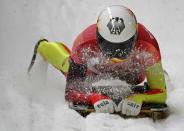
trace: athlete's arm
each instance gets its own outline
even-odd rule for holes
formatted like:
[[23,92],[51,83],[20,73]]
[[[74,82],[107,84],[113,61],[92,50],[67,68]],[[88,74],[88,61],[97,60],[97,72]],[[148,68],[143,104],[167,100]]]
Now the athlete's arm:
[[60,71],[65,75],[67,74],[69,66],[68,59],[70,55],[70,51],[65,44],[64,44],[60,42],[50,42],[46,40],[40,40],[37,46],[39,47],[37,47],[37,51],[43,58],[43,59]]
[[142,60],[144,65],[145,67],[145,73],[150,90],[142,94],[134,94],[128,98],[138,102],[155,103],[165,103],[166,99],[166,84],[164,75],[164,71],[162,67],[160,54],[158,50],[151,44],[147,42],[143,41],[138,41],[141,43],[140,46],[144,46],[145,47],[144,50],[145,51],[149,53],[150,57],[147,58]]
[[78,64],[74,62],[72,58],[70,58],[70,65],[67,77],[66,85],[65,96],[66,101],[78,104],[80,103],[85,104],[93,104],[93,105],[97,102],[101,100],[108,99],[109,99],[108,97],[101,94],[95,92],[91,92],[89,89],[89,87],[86,87],[85,82],[84,82],[86,78],[87,72],[87,68],[86,66],[82,64]]

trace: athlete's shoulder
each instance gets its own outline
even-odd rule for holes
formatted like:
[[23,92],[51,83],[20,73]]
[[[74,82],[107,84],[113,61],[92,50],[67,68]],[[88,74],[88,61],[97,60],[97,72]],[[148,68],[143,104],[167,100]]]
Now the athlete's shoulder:
[[140,42],[141,40],[143,44],[143,40],[144,42],[144,46],[147,47],[151,48],[152,46],[152,50],[154,47],[158,52],[160,57],[160,51],[158,43],[156,39],[153,35],[143,24],[139,23],[138,24],[138,36],[137,41],[139,41],[138,43],[142,43]]
[[139,23],[138,24],[138,39],[139,39],[150,42],[157,42],[154,36],[153,35],[143,24]]
[[73,44],[73,48],[77,47],[78,46],[87,42],[88,41],[96,39],[96,24],[93,24],[89,26],[80,33],[75,40]]
[[73,44],[71,56],[74,60],[76,62],[82,64],[80,63],[85,63],[81,60],[85,60],[84,56],[85,57],[87,57],[83,55],[85,54],[86,55],[91,55],[90,51],[91,52],[95,52],[99,51],[99,47],[97,43],[96,34],[96,24],[93,24],[89,26],[78,35]]

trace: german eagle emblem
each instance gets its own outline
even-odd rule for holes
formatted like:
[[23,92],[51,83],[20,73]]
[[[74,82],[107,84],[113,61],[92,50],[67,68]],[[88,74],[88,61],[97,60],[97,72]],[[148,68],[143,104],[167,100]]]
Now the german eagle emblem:
[[111,18],[107,25],[108,28],[111,34],[118,35],[120,35],[122,31],[123,31],[125,27],[124,20],[122,18],[116,17],[112,17],[114,18]]

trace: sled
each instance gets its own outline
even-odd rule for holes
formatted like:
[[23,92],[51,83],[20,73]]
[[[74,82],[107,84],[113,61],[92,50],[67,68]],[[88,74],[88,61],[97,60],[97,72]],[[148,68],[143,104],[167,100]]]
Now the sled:
[[[162,103],[143,103],[141,110],[138,116],[127,116],[120,113],[122,112],[116,112],[113,114],[117,114],[123,117],[124,118],[142,118],[147,117],[152,118],[152,119],[154,122],[160,119],[166,119],[169,114],[169,109],[167,105],[168,104]],[[69,108],[76,110],[78,113],[85,117],[89,114],[93,112],[95,112],[95,110],[93,106],[88,104],[83,104],[69,103]],[[135,93],[140,92],[138,93],[143,93],[149,90],[149,87],[146,81],[144,84],[145,85],[134,86],[130,89]],[[117,99],[112,101],[116,102],[114,103],[118,103],[122,100]],[[98,90],[98,92],[104,93],[104,89],[105,87],[102,88],[102,92]],[[94,89],[92,90],[96,91],[96,89]],[[116,101],[118,100],[119,102]],[[99,88],[98,86],[97,88]]]
[[[167,105],[167,104],[150,103],[144,103],[142,106],[141,110],[138,116],[127,116],[120,113],[122,112],[116,112],[112,114],[115,114],[120,115],[122,117],[127,119],[128,118],[143,118],[147,117],[152,118],[152,119],[155,123],[158,120],[167,118],[167,117],[169,114],[169,109]],[[77,104],[69,103],[69,108],[70,108],[76,111],[80,114],[81,114],[81,116],[85,117],[91,113],[96,111],[95,110],[92,105],[82,104]]]

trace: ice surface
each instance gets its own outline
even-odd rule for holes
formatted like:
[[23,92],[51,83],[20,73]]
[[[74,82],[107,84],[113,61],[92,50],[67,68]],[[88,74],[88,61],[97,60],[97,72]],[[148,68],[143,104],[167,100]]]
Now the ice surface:
[[[126,130],[131,131],[182,131],[184,128],[184,103],[183,72],[184,62],[183,58],[184,54],[183,50],[184,46],[183,42],[184,12],[183,6],[184,2],[180,0],[171,1],[167,0],[162,0],[158,1],[154,0],[130,0],[126,1],[120,0],[64,0],[30,0],[0,0],[0,42],[1,40],[0,54],[0,131],[95,131],[122,131]],[[171,110],[171,114],[167,119],[153,123],[151,119],[146,118],[140,119],[123,119],[116,115],[104,114],[97,114],[93,113],[85,118],[82,117],[74,111],[69,109],[64,101],[64,96],[65,78],[51,66],[48,66],[47,79],[40,76],[32,78],[27,76],[26,71],[33,52],[34,44],[41,38],[46,38],[52,41],[61,41],[65,43],[71,48],[73,41],[78,33],[90,24],[94,23],[99,12],[103,7],[113,4],[122,4],[127,6],[133,10],[137,17],[138,21],[144,24],[155,36],[159,42],[162,55],[162,59],[163,65],[170,75],[172,84],[169,90],[167,102]],[[43,63],[42,68],[38,68],[37,72],[42,72],[46,67]]]

